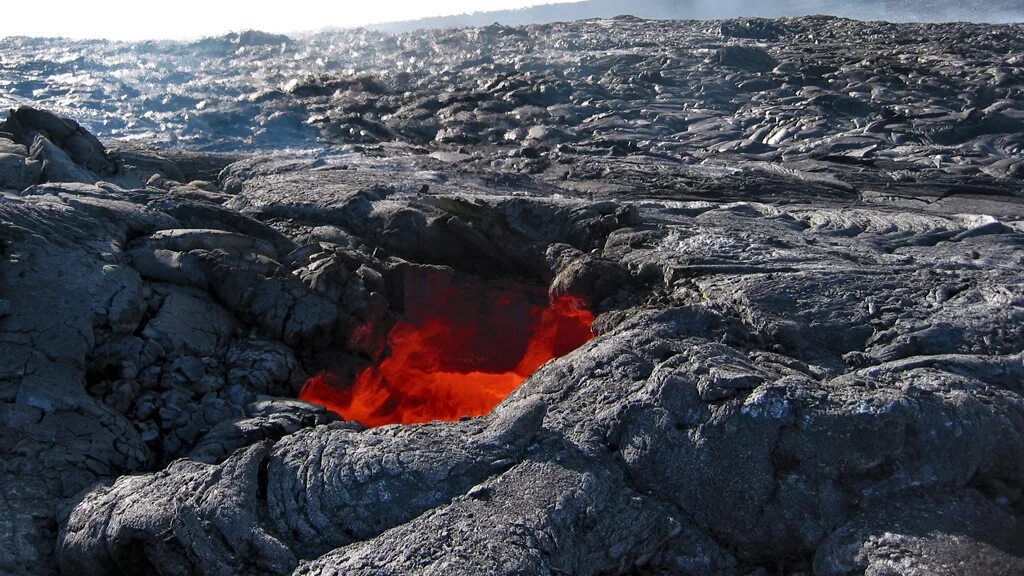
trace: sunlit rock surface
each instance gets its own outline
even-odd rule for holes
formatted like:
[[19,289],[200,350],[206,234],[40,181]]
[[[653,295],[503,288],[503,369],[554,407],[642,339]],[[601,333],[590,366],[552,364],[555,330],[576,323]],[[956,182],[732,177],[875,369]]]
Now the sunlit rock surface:
[[[1024,28],[1019,26],[867,24],[827,18],[657,23],[623,19],[517,28],[494,27],[403,36],[351,31],[296,39],[249,33],[185,44],[0,40],[0,99],[18,108],[0,127],[0,572],[14,574],[894,574],[1024,574],[1024,206]],[[471,282],[520,282],[584,300],[595,314],[593,339],[536,371],[488,416],[413,426],[365,427],[295,398],[308,378],[324,370],[351,377],[388,354],[387,331],[407,317],[403,295],[423,287],[409,270],[434,270]]]

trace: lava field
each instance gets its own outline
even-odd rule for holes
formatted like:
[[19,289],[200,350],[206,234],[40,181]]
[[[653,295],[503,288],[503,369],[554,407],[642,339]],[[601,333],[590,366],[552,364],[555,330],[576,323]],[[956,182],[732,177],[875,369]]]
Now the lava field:
[[823,17],[656,22],[622,17],[557,24],[388,33],[358,30],[290,37],[249,32],[191,42],[120,42],[0,38],[0,164],[0,571],[13,575],[584,575],[1021,576],[1024,563],[1024,25],[894,24]]

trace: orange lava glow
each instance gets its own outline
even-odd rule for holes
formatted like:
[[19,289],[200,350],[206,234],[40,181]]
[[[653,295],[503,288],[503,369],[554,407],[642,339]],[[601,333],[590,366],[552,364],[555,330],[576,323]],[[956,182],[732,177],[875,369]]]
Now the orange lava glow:
[[411,299],[407,293],[405,320],[394,325],[387,337],[390,354],[377,364],[362,371],[351,384],[345,381],[326,371],[308,379],[300,394],[299,399],[324,406],[348,419],[370,426],[398,423],[407,424],[441,420],[453,421],[465,416],[485,415],[545,362],[568,353],[591,339],[594,316],[578,297],[562,296],[546,301],[531,293],[512,290],[486,290],[478,285],[448,277],[441,282],[427,282],[416,287],[416,297]]

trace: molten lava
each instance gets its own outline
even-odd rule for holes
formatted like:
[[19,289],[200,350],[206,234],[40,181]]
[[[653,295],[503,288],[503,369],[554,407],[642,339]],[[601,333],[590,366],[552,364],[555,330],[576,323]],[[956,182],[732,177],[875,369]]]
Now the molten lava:
[[395,423],[409,424],[437,420],[457,420],[464,416],[485,415],[545,362],[570,352],[593,337],[591,326],[594,318],[581,299],[568,295],[549,299],[529,290],[495,289],[449,276],[435,277],[416,285],[413,295],[407,289],[405,319],[395,325],[388,334],[389,356],[358,374],[354,382],[347,382],[327,371],[307,380],[299,398],[323,406],[349,419],[371,426]]

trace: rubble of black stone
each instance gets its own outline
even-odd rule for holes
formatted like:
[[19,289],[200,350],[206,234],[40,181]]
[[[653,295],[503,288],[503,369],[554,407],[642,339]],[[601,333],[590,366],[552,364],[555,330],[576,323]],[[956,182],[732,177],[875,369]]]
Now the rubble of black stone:
[[[303,38],[235,35],[198,41],[124,43],[14,38],[0,40],[0,105],[33,104],[76,119],[100,137],[145,142],[207,150],[306,149],[398,141],[416,146],[489,144],[519,155],[506,162],[529,164],[534,171],[566,152],[659,156],[725,151],[795,159],[841,156],[852,162],[901,160],[934,170],[1014,170],[1023,123],[1018,102],[1024,25],[869,23],[813,16],[800,19],[660,22],[624,18],[510,28],[501,26],[397,35],[361,30],[319,34]],[[547,149],[556,154],[537,160],[528,156]]]
[[[1024,97],[1024,37],[1021,26],[868,24],[828,18],[652,23],[629,18],[525,28],[493,27],[398,36],[361,31],[292,39],[249,33],[195,43],[110,44],[26,39],[0,40],[1,97],[23,103],[0,126],[0,572],[7,574],[803,574],[1024,574]],[[379,356],[386,328],[403,315],[398,298],[410,270],[439,265],[465,277],[511,278],[585,296],[598,314],[595,340],[541,368],[488,416],[456,422],[368,429],[293,398],[307,377],[321,370],[352,371]]]

